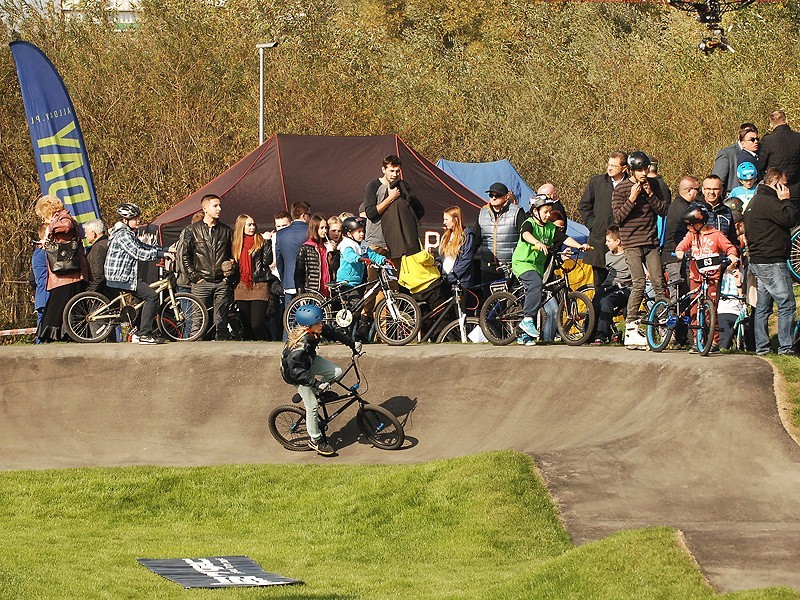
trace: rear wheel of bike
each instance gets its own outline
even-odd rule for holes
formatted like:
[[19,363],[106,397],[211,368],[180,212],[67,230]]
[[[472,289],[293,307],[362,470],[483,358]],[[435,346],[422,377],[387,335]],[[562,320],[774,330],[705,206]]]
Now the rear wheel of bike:
[[787,262],[789,267],[790,273],[795,282],[800,282],[800,227],[797,227],[792,230],[790,237],[790,257]]
[[296,326],[295,315],[296,311],[302,306],[312,304],[322,308],[324,313],[324,322],[330,325],[333,324],[334,319],[329,305],[323,306],[326,300],[324,296],[318,292],[304,292],[291,299],[284,312],[283,319],[283,324],[286,331],[290,331]]
[[91,317],[92,313],[96,313],[110,304],[110,300],[101,294],[94,292],[83,292],[70,299],[66,305],[62,316],[64,329],[72,340],[82,343],[94,343],[101,342],[108,338],[116,327],[118,314],[114,314],[109,310],[103,310],[101,320]]
[[358,427],[367,438],[378,448],[388,450],[393,450],[401,447],[405,439],[403,426],[393,414],[383,407],[371,405],[364,405],[359,408],[356,417]]
[[[475,330],[480,330],[480,322],[478,318],[474,317],[466,317],[464,329],[467,337],[466,341],[461,339],[461,333],[458,319],[451,322],[446,325],[437,338],[437,343],[479,343],[486,340],[477,339],[470,339],[470,335],[475,338]],[[484,337],[481,334],[478,338]]]
[[649,313],[646,335],[648,345],[654,352],[659,352],[665,349],[672,337],[673,331],[667,324],[671,314],[668,301],[662,300],[658,300],[653,306]]
[[713,302],[707,299],[700,303],[697,310],[697,328],[695,334],[695,341],[697,350],[701,355],[706,356],[710,353],[713,343],[715,332],[717,319],[716,312]]
[[168,298],[159,310],[158,319],[159,327],[166,338],[173,341],[194,341],[202,338],[208,327],[209,318],[207,309],[201,300],[191,293],[175,293],[175,304]]
[[404,345],[416,339],[421,326],[421,311],[416,301],[408,295],[400,293],[391,293],[391,305],[388,298],[383,298],[375,307],[374,317],[377,333],[381,340],[390,345]]
[[306,411],[299,406],[279,406],[271,412],[268,419],[269,429],[274,438],[285,448],[292,451],[310,451],[308,444],[310,438],[306,428]]
[[518,297],[511,293],[502,291],[491,295],[483,304],[479,317],[480,326],[486,338],[494,345],[508,345],[517,338],[517,328],[524,317],[523,310],[524,297]]
[[587,342],[591,336],[595,322],[594,308],[590,299],[582,292],[570,291],[560,302],[557,315],[557,327],[563,341],[567,344],[573,346],[581,345]]

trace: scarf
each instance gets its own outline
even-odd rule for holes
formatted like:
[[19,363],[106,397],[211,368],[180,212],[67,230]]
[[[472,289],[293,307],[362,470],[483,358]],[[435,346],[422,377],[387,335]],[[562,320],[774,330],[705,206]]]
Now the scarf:
[[254,235],[243,235],[243,245],[241,254],[239,258],[239,269],[241,282],[245,287],[247,289],[253,289],[252,266],[252,261],[250,253],[254,243]]

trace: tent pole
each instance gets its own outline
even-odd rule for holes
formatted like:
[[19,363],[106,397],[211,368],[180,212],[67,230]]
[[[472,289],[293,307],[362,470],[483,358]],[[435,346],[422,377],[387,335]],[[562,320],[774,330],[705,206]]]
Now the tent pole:
[[264,140],[264,52],[265,48],[273,48],[277,46],[278,42],[268,42],[270,43],[257,44],[256,46],[259,51],[259,145],[263,144]]

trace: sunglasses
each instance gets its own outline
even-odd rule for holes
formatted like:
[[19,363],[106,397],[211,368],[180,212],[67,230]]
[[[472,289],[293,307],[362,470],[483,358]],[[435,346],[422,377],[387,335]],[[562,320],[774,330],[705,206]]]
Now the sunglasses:
[[747,142],[750,142],[759,141],[760,138],[758,137],[751,137],[753,138],[748,138],[743,141]]
[[501,194],[494,192],[490,192],[489,195],[490,198],[501,198],[505,196],[505,194]]

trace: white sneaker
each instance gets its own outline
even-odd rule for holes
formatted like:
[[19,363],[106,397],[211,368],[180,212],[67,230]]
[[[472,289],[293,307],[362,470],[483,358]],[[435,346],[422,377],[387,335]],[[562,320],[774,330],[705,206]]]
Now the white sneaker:
[[624,341],[624,345],[633,349],[642,348],[648,348],[647,339],[639,330],[639,320],[636,321],[632,321],[626,324],[625,336]]
[[136,334],[131,334],[130,338],[130,342],[133,343],[139,343],[139,336]]

